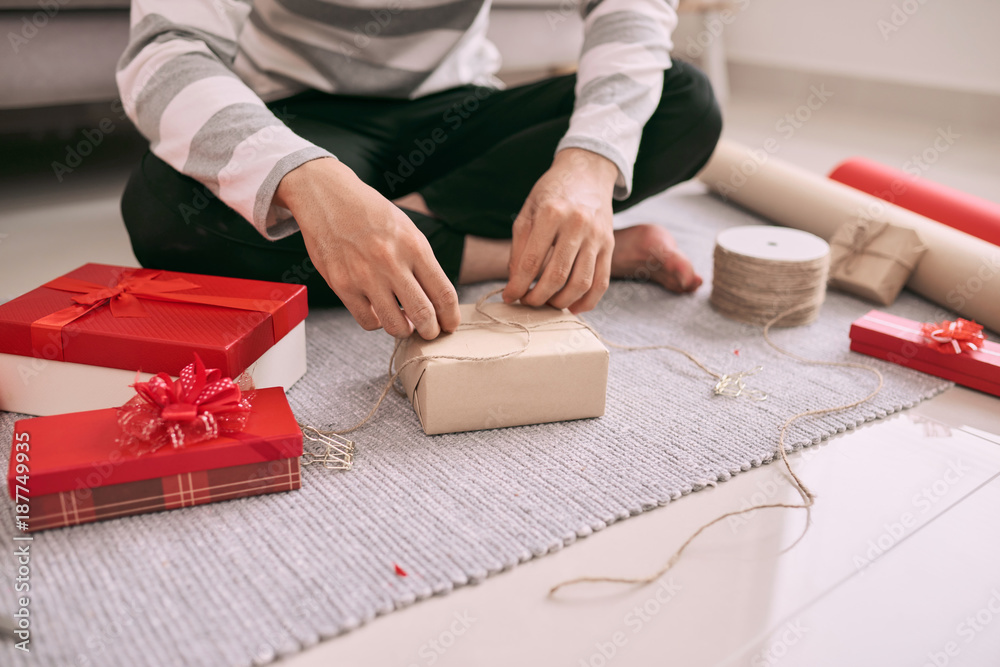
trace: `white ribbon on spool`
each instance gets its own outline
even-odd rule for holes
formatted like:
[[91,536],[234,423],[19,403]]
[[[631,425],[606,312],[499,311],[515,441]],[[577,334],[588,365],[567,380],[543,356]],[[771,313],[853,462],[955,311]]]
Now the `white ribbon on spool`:
[[783,313],[788,313],[774,324],[778,326],[795,326],[809,323],[815,320],[825,297],[830,261],[830,247],[824,240],[812,234],[794,229],[759,225],[732,228],[719,233],[716,242],[713,287],[709,302],[724,316],[743,322],[763,325]]

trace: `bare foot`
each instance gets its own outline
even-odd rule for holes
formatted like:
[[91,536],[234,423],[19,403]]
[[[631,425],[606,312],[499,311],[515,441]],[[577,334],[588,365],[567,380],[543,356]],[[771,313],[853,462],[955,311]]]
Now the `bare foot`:
[[693,292],[704,282],[695,272],[689,259],[678,250],[675,240],[663,227],[650,224],[642,224],[614,231],[615,246],[612,258],[612,277],[640,280],[650,278],[669,290],[678,293]]

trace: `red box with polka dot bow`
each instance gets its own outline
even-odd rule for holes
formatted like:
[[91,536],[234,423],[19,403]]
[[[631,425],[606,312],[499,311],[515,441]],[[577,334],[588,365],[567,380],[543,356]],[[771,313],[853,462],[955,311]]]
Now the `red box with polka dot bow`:
[[300,488],[300,457],[304,451],[302,434],[281,388],[256,389],[244,431],[179,448],[163,447],[151,453],[135,454],[119,443],[120,431],[116,408],[20,420],[15,425],[8,476],[8,488],[15,505],[16,525],[23,531],[33,531]]

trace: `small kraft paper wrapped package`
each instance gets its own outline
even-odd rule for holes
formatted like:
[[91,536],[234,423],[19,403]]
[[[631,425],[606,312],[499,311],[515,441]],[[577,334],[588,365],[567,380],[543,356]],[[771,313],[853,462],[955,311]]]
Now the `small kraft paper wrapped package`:
[[[609,356],[608,350],[575,315],[550,307],[537,308],[499,303],[488,303],[481,306],[486,313],[503,322],[517,322],[528,330],[492,321],[470,304],[461,306],[462,324],[456,332],[426,342],[416,334],[404,342],[395,364],[401,368],[400,380],[427,435],[552,422],[603,416],[605,409]],[[500,359],[479,360],[504,355]],[[409,360],[428,356],[414,363]]]
[[287,389],[306,372],[304,320],[308,310],[305,286],[88,263],[0,306],[0,410],[35,415],[50,415],[120,406],[131,397],[137,371],[142,381],[161,371],[175,377],[196,353],[208,365],[233,378],[249,369],[257,386],[280,386]]
[[189,366],[176,381],[163,374],[137,386],[143,390],[122,407],[19,420],[15,424],[8,476],[8,489],[14,504],[17,528],[28,532],[300,488],[300,457],[303,452],[303,437],[281,387],[242,391],[228,378],[220,378],[217,370],[195,372]]
[[851,324],[849,349],[952,381],[964,386],[995,395],[1000,397],[1000,345],[985,339],[982,326],[964,319],[935,323],[921,323],[873,310]]
[[830,286],[882,305],[891,305],[912,274],[926,250],[916,231],[886,222],[862,218],[842,225],[830,240],[831,254]]

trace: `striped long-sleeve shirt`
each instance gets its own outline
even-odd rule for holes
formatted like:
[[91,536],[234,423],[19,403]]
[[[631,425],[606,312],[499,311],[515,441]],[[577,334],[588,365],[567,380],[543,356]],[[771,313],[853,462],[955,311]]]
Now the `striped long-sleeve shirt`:
[[[464,84],[498,85],[499,53],[485,37],[491,0],[132,0],[130,42],[118,65],[117,80],[125,112],[150,142],[152,152],[177,170],[198,180],[269,238],[278,239],[297,230],[290,213],[271,202],[282,176],[305,162],[331,153],[295,135],[263,103],[309,89],[335,93],[411,99]],[[619,171],[614,197],[628,197],[642,129],[660,101],[663,70],[670,67],[671,34],[676,24],[676,0],[568,0],[579,5],[586,33],[579,62],[575,105],[569,128],[557,148],[582,147],[614,161]]]

